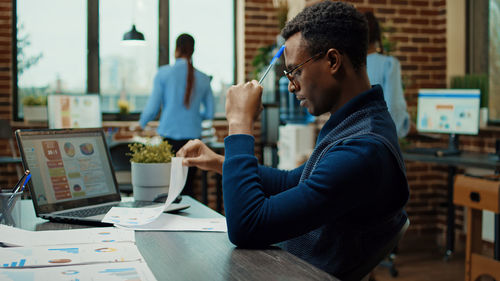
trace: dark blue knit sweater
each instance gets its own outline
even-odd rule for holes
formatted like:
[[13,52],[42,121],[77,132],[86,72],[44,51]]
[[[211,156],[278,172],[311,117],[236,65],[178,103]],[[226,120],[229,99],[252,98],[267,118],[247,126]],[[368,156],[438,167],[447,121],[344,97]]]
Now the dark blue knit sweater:
[[319,134],[316,147],[308,163],[291,171],[283,171],[258,165],[257,160],[254,156],[254,138],[248,135],[232,135],[225,139],[225,161],[223,167],[223,180],[224,202],[230,242],[243,247],[261,247],[277,243],[286,250],[320,268],[338,277],[355,267],[366,257],[381,247],[399,231],[407,218],[402,209],[409,197],[409,192],[394,125],[386,107],[381,88],[375,85],[371,90],[360,94],[332,115]]

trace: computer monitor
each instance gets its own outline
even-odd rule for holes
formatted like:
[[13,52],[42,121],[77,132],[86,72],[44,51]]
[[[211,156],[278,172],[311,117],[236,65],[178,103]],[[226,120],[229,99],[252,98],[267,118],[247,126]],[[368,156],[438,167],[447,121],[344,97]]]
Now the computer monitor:
[[97,128],[102,127],[102,116],[100,104],[100,97],[96,94],[88,94],[84,95],[48,95],[48,121],[50,129],[75,128]]
[[443,133],[450,134],[449,146],[446,152],[448,154],[459,154],[458,143],[458,135],[462,134],[471,135],[477,135],[479,131],[480,89],[420,89],[418,95],[417,131],[427,133]]

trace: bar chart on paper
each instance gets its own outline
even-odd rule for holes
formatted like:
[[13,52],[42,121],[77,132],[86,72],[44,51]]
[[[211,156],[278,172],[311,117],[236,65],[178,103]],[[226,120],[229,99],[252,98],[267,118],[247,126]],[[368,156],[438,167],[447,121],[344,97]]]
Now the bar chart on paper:
[[26,247],[18,247],[0,248],[0,264],[4,267],[46,267],[53,266],[85,264],[92,263],[107,263],[142,260],[142,257],[136,246],[132,243],[98,243],[94,244],[78,244],[71,247],[44,246]]
[[4,268],[0,269],[0,280],[6,280],[41,281],[46,280],[49,275],[51,281],[74,280],[85,281],[83,280],[94,281],[152,281],[156,280],[154,276],[144,262],[123,262],[123,263],[101,264],[94,264],[74,266],[51,267],[39,268],[26,268],[22,270],[11,268]]
[[23,267],[25,265],[26,261],[26,259],[21,259],[18,261],[13,261],[9,263],[5,263],[1,266],[4,267]]
[[48,251],[60,251],[69,253],[74,254],[78,254],[79,252],[79,248],[56,248],[54,249],[48,249]]

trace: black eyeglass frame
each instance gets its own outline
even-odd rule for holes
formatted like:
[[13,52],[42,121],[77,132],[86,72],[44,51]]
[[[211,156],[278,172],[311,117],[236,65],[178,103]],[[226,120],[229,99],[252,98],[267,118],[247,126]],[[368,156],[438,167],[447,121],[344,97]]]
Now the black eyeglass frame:
[[293,75],[294,72],[299,69],[305,65],[309,62],[320,57],[321,56],[325,55],[327,53],[324,51],[321,52],[316,54],[312,56],[305,61],[296,66],[292,69],[288,71],[286,70],[283,71],[285,75],[288,79],[293,85],[296,89],[297,85],[295,83],[295,79]]

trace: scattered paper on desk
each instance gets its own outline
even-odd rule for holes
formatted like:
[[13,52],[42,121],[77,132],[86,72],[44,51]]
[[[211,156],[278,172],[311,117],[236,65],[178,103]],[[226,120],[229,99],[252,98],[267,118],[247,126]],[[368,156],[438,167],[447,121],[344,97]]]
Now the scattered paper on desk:
[[85,244],[59,245],[51,245],[31,247],[18,247],[0,248],[0,264],[3,267],[46,267],[66,265],[71,265],[97,263],[106,263],[130,261],[139,261],[143,259],[135,244],[130,243],[107,243]]
[[182,157],[173,157],[171,160],[171,169],[170,182],[168,196],[163,206],[152,208],[133,208],[113,207],[105,216],[101,222],[112,223],[116,225],[129,226],[134,226],[147,224],[156,220],[177,197],[181,193],[187,178],[188,167],[182,165]]
[[157,219],[159,215],[163,212],[163,206],[152,208],[133,208],[113,207],[106,215],[102,221],[108,223],[112,223],[116,225],[130,225],[128,226],[137,225],[141,225],[149,223]]
[[113,263],[103,264],[95,264],[72,266],[37,268],[26,268],[21,270],[12,268],[0,268],[0,280],[47,281],[49,276],[51,281],[65,281],[69,280],[92,281],[104,280],[125,281],[133,280],[136,281],[152,281],[156,280],[153,274],[145,262],[139,262],[134,262]]
[[214,232],[227,232],[227,226],[225,217],[219,218],[192,218],[179,215],[175,215],[166,213],[162,213],[158,219],[146,225],[125,227],[126,226],[117,226],[125,229],[132,229],[138,231],[191,231]]
[[120,242],[135,242],[135,233],[127,230],[109,227],[62,230],[44,231],[29,231],[13,227],[2,225],[0,225],[0,234],[1,232],[0,241],[7,246],[31,246],[54,245],[76,244],[85,243],[97,243]]

